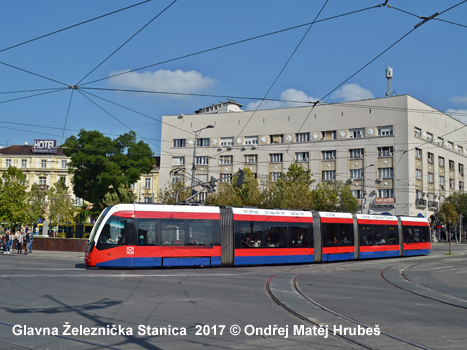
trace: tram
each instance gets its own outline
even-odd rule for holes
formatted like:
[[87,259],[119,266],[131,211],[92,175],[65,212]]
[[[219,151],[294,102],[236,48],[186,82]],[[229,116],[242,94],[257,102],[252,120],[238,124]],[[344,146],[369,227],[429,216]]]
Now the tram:
[[429,221],[424,218],[305,211],[199,206],[179,206],[148,204],[119,204],[106,208],[100,215],[92,230],[86,247],[85,262],[87,267],[115,267],[119,268],[185,266],[223,266],[306,263],[426,255],[431,252]]

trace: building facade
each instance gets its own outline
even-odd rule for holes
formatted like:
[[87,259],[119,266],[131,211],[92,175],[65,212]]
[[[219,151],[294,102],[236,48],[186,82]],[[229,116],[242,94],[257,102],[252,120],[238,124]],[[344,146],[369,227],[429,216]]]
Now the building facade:
[[194,163],[196,178],[204,182],[212,176],[226,182],[241,168],[247,168],[259,178],[266,178],[274,182],[294,161],[311,170],[315,183],[340,180],[350,184],[353,195],[358,198],[364,213],[422,216],[430,217],[450,194],[456,191],[464,191],[464,167],[467,163],[466,128],[464,124],[410,96],[405,95],[378,99],[332,104],[270,110],[204,113],[202,109],[191,115],[163,116],[161,148],[166,152],[161,155],[160,183],[162,187],[185,176],[188,186]]
[[[68,173],[68,165],[70,158],[65,155],[60,147],[54,141],[48,149],[41,148],[34,145],[14,145],[0,149],[0,174],[11,166],[21,169],[26,175],[30,189],[33,184],[38,184],[42,189],[47,190],[62,178],[69,189],[69,193],[75,206],[81,206],[84,201],[73,194],[72,175]],[[131,187],[136,196],[138,202],[156,202],[159,174],[159,157],[156,157],[156,164],[153,169],[149,174],[142,175],[140,179]],[[34,140],[50,142],[54,140]]]

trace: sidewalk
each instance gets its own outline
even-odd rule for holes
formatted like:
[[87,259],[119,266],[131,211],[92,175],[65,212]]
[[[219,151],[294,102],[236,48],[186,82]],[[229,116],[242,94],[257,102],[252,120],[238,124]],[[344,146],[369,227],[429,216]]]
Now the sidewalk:
[[[58,251],[54,251],[34,250],[33,248],[33,252],[27,255],[23,253],[23,254],[20,255],[26,257],[24,258],[33,257],[55,258],[64,259],[75,259],[84,260],[85,253],[83,252],[78,252]],[[16,254],[16,249],[9,254],[4,255],[1,251],[0,255],[9,256],[19,256],[19,254]]]

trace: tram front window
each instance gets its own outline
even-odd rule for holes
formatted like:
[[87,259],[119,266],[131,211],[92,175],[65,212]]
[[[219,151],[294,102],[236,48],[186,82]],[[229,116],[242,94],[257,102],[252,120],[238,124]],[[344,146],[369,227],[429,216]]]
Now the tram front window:
[[100,245],[106,245],[108,246],[126,244],[135,244],[136,230],[132,219],[121,218],[117,216],[113,216],[108,219],[103,228],[99,236],[98,243]]

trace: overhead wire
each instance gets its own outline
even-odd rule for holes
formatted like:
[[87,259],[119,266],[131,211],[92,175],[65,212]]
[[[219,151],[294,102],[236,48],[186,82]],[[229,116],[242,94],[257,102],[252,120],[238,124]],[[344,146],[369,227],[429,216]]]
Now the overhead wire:
[[110,58],[123,47],[140,33],[155,20],[166,11],[174,4],[179,0],[173,0],[172,2],[161,11],[147,23],[128,39],[109,55],[101,62],[87,74],[75,85],[78,85],[91,74]]

